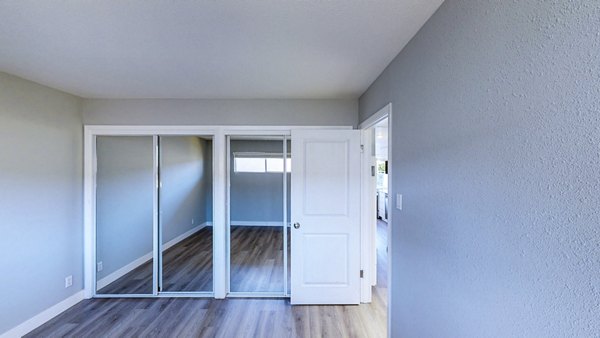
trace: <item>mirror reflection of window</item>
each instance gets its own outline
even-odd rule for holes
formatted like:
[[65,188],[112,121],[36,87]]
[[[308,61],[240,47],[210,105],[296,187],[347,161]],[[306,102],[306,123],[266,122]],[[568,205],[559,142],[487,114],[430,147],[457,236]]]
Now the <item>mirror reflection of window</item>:
[[[239,173],[283,173],[284,168],[283,155],[282,153],[267,153],[263,154],[251,153],[234,153],[234,172]],[[291,173],[291,159],[288,154],[286,161],[286,172]]]
[[377,189],[382,190],[383,188],[383,190],[387,189],[388,183],[387,165],[387,161],[378,160],[377,163]]

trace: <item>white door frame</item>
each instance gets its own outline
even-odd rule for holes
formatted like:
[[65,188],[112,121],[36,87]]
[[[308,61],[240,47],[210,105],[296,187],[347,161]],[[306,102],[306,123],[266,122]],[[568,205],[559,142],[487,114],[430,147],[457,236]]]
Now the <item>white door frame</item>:
[[392,245],[391,241],[392,235],[392,201],[395,201],[392,192],[392,105],[390,102],[358,126],[363,135],[363,144],[365,148],[363,152],[361,168],[362,168],[361,183],[362,190],[361,209],[361,266],[364,272],[364,277],[361,281],[361,303],[370,303],[372,299],[372,281],[376,279],[376,272],[372,268],[372,263],[376,258],[376,246],[372,247],[376,242],[373,230],[373,223],[376,219],[376,207],[374,202],[375,198],[374,193],[375,188],[371,183],[371,167],[369,149],[373,146],[372,141],[368,134],[375,125],[386,118],[388,119],[388,190],[389,196],[388,201],[389,205],[387,235],[388,239],[387,272],[388,278],[387,282],[388,292],[387,308],[388,320],[388,333],[390,326],[390,320],[392,276],[392,257],[391,259]]
[[[219,299],[227,297],[227,207],[226,167],[227,167],[226,135],[290,135],[292,129],[352,129],[352,126],[177,126],[157,125],[141,126],[119,125],[84,125],[84,210],[83,215],[84,235],[84,298],[93,298],[96,294],[96,136],[140,136],[169,135],[192,136],[213,136],[213,293],[159,293],[156,289],[156,282],[152,295],[126,295],[102,296],[107,298],[128,297],[213,297]],[[157,225],[157,218],[155,214],[154,221],[154,228],[156,233]]]

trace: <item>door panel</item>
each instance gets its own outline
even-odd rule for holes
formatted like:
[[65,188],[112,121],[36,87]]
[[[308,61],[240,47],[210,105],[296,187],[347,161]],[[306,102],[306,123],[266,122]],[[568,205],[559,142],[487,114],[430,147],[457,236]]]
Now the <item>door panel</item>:
[[291,232],[291,288],[291,304],[359,304],[360,298],[360,132],[352,130],[304,130],[292,132],[292,152],[295,156],[292,165],[292,221],[295,225]]
[[304,182],[303,186],[304,208],[304,214],[316,216],[343,216],[348,214],[348,184],[349,176],[348,160],[349,146],[348,141],[338,142],[330,142],[318,140],[307,140],[304,144]]

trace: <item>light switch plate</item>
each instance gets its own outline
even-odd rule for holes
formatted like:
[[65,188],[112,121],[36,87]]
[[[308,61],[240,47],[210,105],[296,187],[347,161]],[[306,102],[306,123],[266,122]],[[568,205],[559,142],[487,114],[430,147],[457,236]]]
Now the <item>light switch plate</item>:
[[397,194],[396,197],[396,207],[398,210],[402,210],[402,194]]

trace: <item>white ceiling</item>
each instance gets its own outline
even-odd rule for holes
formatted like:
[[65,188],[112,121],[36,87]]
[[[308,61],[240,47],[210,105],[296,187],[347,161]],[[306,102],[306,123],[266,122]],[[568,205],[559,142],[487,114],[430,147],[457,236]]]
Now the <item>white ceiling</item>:
[[182,0],[178,1],[136,0],[48,0],[0,0],[0,70],[84,97],[105,98],[355,98],[362,94],[444,0]]

